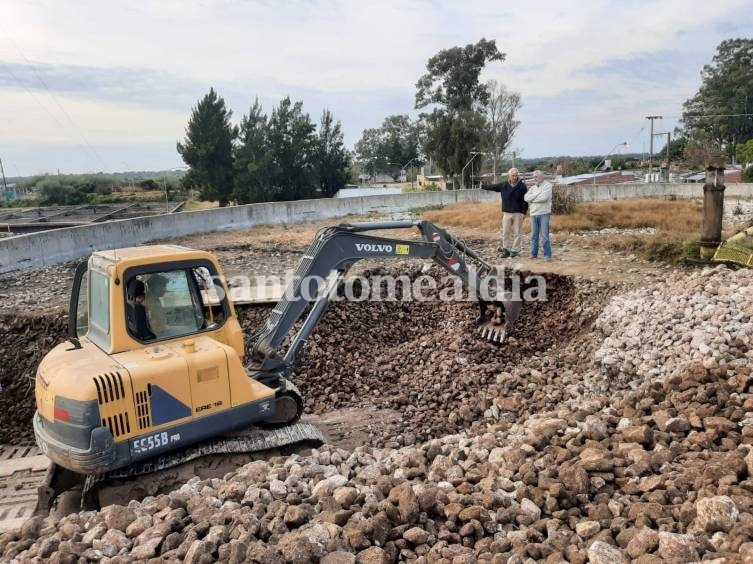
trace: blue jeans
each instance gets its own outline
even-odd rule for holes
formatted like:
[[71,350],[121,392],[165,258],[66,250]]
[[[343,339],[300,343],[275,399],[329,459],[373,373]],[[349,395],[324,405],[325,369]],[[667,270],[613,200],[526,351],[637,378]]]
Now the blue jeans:
[[543,240],[542,243],[543,247],[544,257],[548,258],[552,257],[552,251],[550,239],[550,222],[551,214],[543,214],[531,216],[531,224],[532,228],[531,235],[531,255],[534,257],[538,257],[539,241],[540,236]]

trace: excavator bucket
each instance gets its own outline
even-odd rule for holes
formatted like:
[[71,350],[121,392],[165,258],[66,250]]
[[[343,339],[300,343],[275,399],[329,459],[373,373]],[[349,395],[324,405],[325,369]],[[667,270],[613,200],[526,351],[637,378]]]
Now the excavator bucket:
[[732,262],[747,267],[753,267],[753,227],[750,227],[745,230],[733,236],[722,243],[716,251],[712,260],[716,262]]
[[482,338],[494,343],[501,344],[505,339],[513,328],[520,314],[521,306],[521,300],[512,300],[512,292],[504,292],[498,294],[493,301],[479,300],[481,310],[478,322],[478,330]]

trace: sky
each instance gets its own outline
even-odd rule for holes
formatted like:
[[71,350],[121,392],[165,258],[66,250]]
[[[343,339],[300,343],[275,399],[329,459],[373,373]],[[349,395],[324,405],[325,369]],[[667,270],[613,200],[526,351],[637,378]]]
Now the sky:
[[[184,166],[175,145],[183,138],[192,107],[213,87],[224,98],[237,123],[257,96],[268,114],[285,95],[300,101],[316,123],[325,107],[342,123],[346,146],[352,147],[366,128],[378,127],[388,114],[418,115],[414,107],[415,83],[425,71],[427,60],[441,50],[493,38],[506,60],[488,64],[481,79],[494,79],[521,95],[520,126],[510,149],[525,158],[561,155],[606,155],[612,151],[649,152],[649,115],[665,116],[655,122],[655,132],[672,131],[681,116],[683,102],[698,92],[702,65],[710,63],[721,40],[748,36],[753,28],[753,0],[569,1],[445,1],[200,0],[111,1],[3,0],[0,4],[0,158],[7,176],[53,173],[172,169]],[[655,138],[655,152],[664,144],[663,138]]]

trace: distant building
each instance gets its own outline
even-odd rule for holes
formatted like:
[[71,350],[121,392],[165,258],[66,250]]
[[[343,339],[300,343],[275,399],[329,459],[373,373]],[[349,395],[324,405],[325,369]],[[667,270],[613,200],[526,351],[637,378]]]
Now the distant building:
[[586,173],[572,176],[562,177],[556,177],[554,180],[556,184],[563,185],[601,184],[616,184],[632,182],[636,182],[637,179],[634,173],[630,171],[621,171],[617,171],[590,173]]
[[7,183],[4,185],[0,185],[3,190],[4,198],[6,200],[12,200],[18,197],[17,187],[15,183]]
[[391,175],[384,173],[377,173],[376,175],[364,174],[359,174],[359,184],[367,184],[365,183],[373,184],[381,184],[394,183],[395,179]]
[[[724,184],[742,183],[742,169],[737,167],[725,169],[724,174]],[[704,183],[706,178],[705,172],[700,172],[698,173],[687,173],[678,175],[680,182],[693,183]]]
[[425,189],[434,184],[439,190],[443,191],[455,189],[453,181],[445,178],[439,171],[429,163],[420,167],[420,170],[416,177],[416,182],[419,189]]

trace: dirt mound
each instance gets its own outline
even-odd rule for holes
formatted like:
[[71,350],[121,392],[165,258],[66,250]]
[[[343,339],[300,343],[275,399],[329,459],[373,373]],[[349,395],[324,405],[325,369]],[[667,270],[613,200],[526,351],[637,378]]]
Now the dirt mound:
[[2,388],[0,395],[0,444],[34,444],[34,437],[31,423],[35,409],[34,382],[37,366],[46,353],[65,338],[67,326],[67,316],[61,313],[57,315],[0,315],[0,333],[3,337],[0,346],[0,384]]
[[[562,397],[564,374],[574,375],[577,366],[590,360],[594,347],[588,340],[589,328],[614,289],[603,283],[575,281],[568,277],[546,275],[546,301],[525,302],[515,330],[504,345],[499,346],[480,339],[476,332],[477,304],[470,302],[443,302],[436,299],[443,287],[438,287],[430,301],[355,302],[343,301],[333,303],[311,336],[305,354],[296,366],[293,378],[305,396],[307,411],[319,414],[338,408],[374,406],[400,411],[402,419],[376,433],[369,445],[393,447],[412,444],[482,424],[488,409],[499,418],[499,405],[508,413],[544,408]],[[262,325],[268,309],[244,308],[240,315],[246,334],[250,335]],[[405,272],[413,282],[422,272],[418,267]],[[366,273],[369,277],[398,272],[377,269]]]

